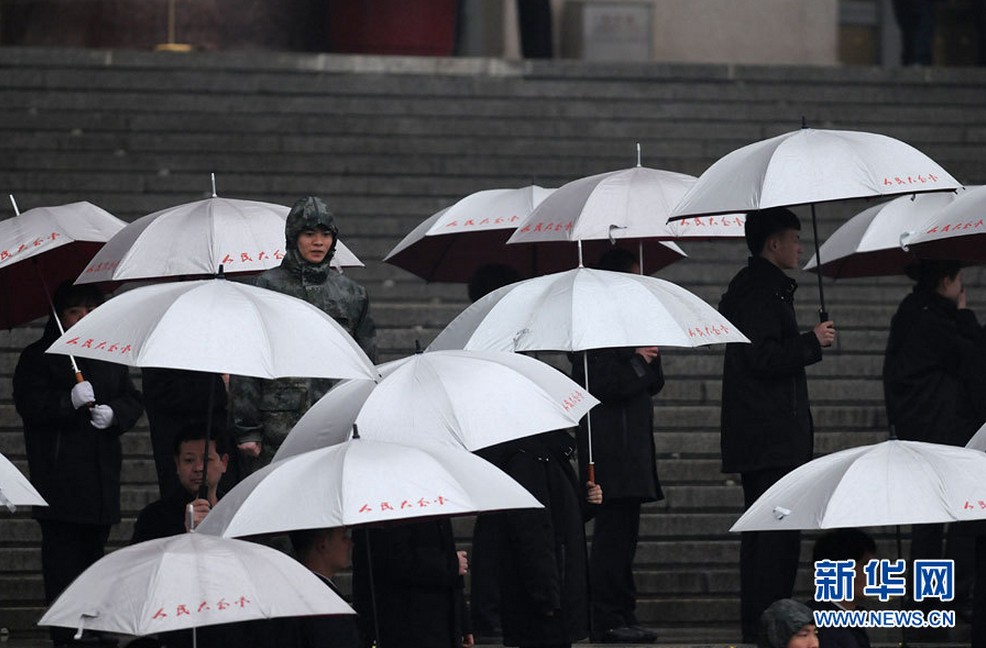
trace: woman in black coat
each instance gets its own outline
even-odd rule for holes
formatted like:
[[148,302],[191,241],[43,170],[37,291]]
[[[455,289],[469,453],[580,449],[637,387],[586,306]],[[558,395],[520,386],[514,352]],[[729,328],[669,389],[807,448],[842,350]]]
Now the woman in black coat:
[[[504,645],[528,647],[565,646],[588,636],[588,578],[583,506],[583,492],[570,461],[575,446],[570,434],[562,430],[517,440],[487,449],[484,454],[538,499],[546,508],[506,512],[490,517],[497,527],[497,553],[501,593],[501,619]],[[601,490],[593,484],[588,495],[595,502],[601,501]]]

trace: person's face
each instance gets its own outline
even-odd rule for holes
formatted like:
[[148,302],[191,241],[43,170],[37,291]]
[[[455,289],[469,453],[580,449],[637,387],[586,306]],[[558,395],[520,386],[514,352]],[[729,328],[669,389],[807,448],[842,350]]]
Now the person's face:
[[961,294],[963,290],[963,284],[960,270],[954,278],[944,277],[941,282],[939,289],[940,294],[953,302],[958,303]]
[[[176,461],[178,478],[183,488],[190,493],[198,492],[202,482],[204,439],[181,442]],[[214,488],[227,469],[228,455],[220,456],[216,450],[214,442],[210,441],[210,447],[208,475],[209,488]]]
[[327,537],[326,542],[327,561],[334,573],[350,567],[352,546],[353,545],[349,529],[344,527],[340,527],[332,530],[331,534]]
[[853,605],[858,606],[865,597],[864,590],[866,586],[866,575],[864,570],[866,565],[871,559],[875,558],[875,554],[867,553],[857,561],[854,569],[855,575],[853,583]]
[[329,251],[334,241],[334,237],[331,233],[321,229],[315,229],[313,230],[305,230],[300,233],[297,240],[298,251],[304,260],[310,263],[315,264],[321,263],[325,258]]
[[811,624],[802,627],[799,631],[795,633],[787,643],[786,648],[818,648],[819,644],[816,626]]
[[771,255],[776,265],[782,269],[787,270],[795,269],[799,267],[799,261],[802,250],[799,231],[795,229],[787,229],[768,238],[767,245],[770,249]]
[[68,330],[70,328],[93,310],[93,308],[85,305],[80,305],[76,306],[71,306],[62,310],[59,319],[64,330]]

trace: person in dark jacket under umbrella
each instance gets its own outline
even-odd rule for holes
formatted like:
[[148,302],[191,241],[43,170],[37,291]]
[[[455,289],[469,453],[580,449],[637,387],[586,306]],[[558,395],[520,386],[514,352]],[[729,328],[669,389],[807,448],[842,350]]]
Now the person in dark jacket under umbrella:
[[[746,266],[732,279],[718,306],[721,313],[751,340],[749,344],[727,344],[723,366],[721,421],[722,472],[741,474],[745,509],[754,503],[768,488],[795,467],[812,459],[813,453],[813,425],[809,405],[805,367],[822,360],[821,348],[832,345],[836,333],[832,320],[819,323],[809,332],[800,332],[792,301],[798,284],[783,271],[797,269],[802,248],[799,237],[800,223],[796,215],[783,207],[748,213],[745,225],[745,237],[751,256]],[[799,562],[800,533],[796,531],[778,532],[744,532],[741,536],[740,559],[740,586],[742,637],[745,644],[756,641],[761,613],[774,601],[791,597]]]
[[[639,533],[641,504],[664,498],[657,473],[653,431],[653,397],[665,386],[661,359],[658,347],[602,349],[587,351],[588,384],[582,354],[572,354],[573,377],[601,402],[590,411],[592,430],[592,456],[595,466],[595,481],[605,489],[606,497],[602,504],[593,507],[593,537],[590,558],[591,606],[591,637],[594,642],[615,643],[649,643],[656,640],[656,633],[640,625],[636,615],[636,591],[633,568]],[[627,250],[614,248],[603,255],[597,265],[598,269],[639,274],[637,258]],[[587,422],[583,419],[577,434],[580,474],[583,482],[591,481],[588,474],[589,443]]]
[[[20,356],[13,377],[13,400],[23,423],[31,481],[49,505],[32,509],[41,527],[42,569],[46,601],[49,605],[84,570],[103,556],[111,526],[120,521],[120,478],[122,463],[121,435],[133,427],[143,412],[140,394],[132,383],[127,366],[80,358],[77,363],[85,380],[77,383],[68,357],[44,352],[60,336],[56,314],[65,331],[102,303],[102,293],[92,285],[75,286],[65,281],[52,297],[56,315],[51,316],[41,338],[27,347]],[[70,645],[74,631],[55,627],[50,632],[55,645]]]
[[[280,266],[266,271],[257,278],[255,285],[301,299],[315,306],[330,316],[352,336],[371,360],[375,362],[376,350],[375,325],[369,313],[369,300],[365,287],[330,267],[338,239],[338,228],[333,214],[322,200],[314,196],[307,196],[298,200],[290,210],[285,223],[285,254]],[[229,398],[233,421],[232,433],[245,460],[244,476],[268,464],[291,429],[306,411],[331,388],[333,381],[328,379],[286,378],[271,380],[240,376],[230,376]]]
[[[925,260],[908,267],[908,275],[917,282],[911,293],[904,298],[892,320],[883,366],[884,393],[888,420],[899,439],[963,446],[986,420],[986,333],[968,306],[959,262],[946,260]],[[971,614],[975,524],[950,524],[948,535],[948,555],[956,561],[956,607],[966,615]],[[926,524],[912,526],[911,559],[938,559],[944,557],[944,524]]]
[[582,501],[597,505],[603,501],[602,487],[590,482],[581,487],[570,460],[576,448],[571,434],[565,431],[553,431],[485,448],[485,456],[524,487],[544,505],[543,509],[510,511],[491,515],[490,522],[496,526],[497,556],[500,567],[500,608],[504,646],[564,648],[584,638],[589,631],[588,604],[589,588],[584,523],[589,511],[583,508]]

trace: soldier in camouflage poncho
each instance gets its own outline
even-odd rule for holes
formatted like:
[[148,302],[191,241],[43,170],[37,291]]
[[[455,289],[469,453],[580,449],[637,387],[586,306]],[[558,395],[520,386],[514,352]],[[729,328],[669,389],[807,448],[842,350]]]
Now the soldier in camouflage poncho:
[[[327,313],[351,334],[371,359],[375,361],[376,352],[374,324],[369,314],[369,303],[366,291],[361,285],[330,267],[330,262],[336,246],[338,231],[332,214],[320,198],[309,196],[297,201],[288,215],[285,228],[286,254],[280,266],[267,271],[258,277],[256,285],[305,300]],[[268,464],[290,430],[298,420],[332,385],[333,381],[325,379],[287,378],[272,380],[233,376],[230,382],[234,434],[241,452],[247,457],[250,471]]]

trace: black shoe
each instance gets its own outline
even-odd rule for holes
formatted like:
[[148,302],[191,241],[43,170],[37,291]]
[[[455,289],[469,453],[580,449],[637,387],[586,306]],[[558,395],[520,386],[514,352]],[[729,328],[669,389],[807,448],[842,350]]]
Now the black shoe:
[[651,643],[655,642],[658,636],[658,633],[652,629],[648,628],[638,625],[631,625],[630,628],[637,631],[642,635],[643,639],[642,643]]
[[627,626],[623,626],[606,630],[597,640],[602,643],[615,644],[628,644],[651,643],[656,640],[656,635],[646,631],[641,628]]

